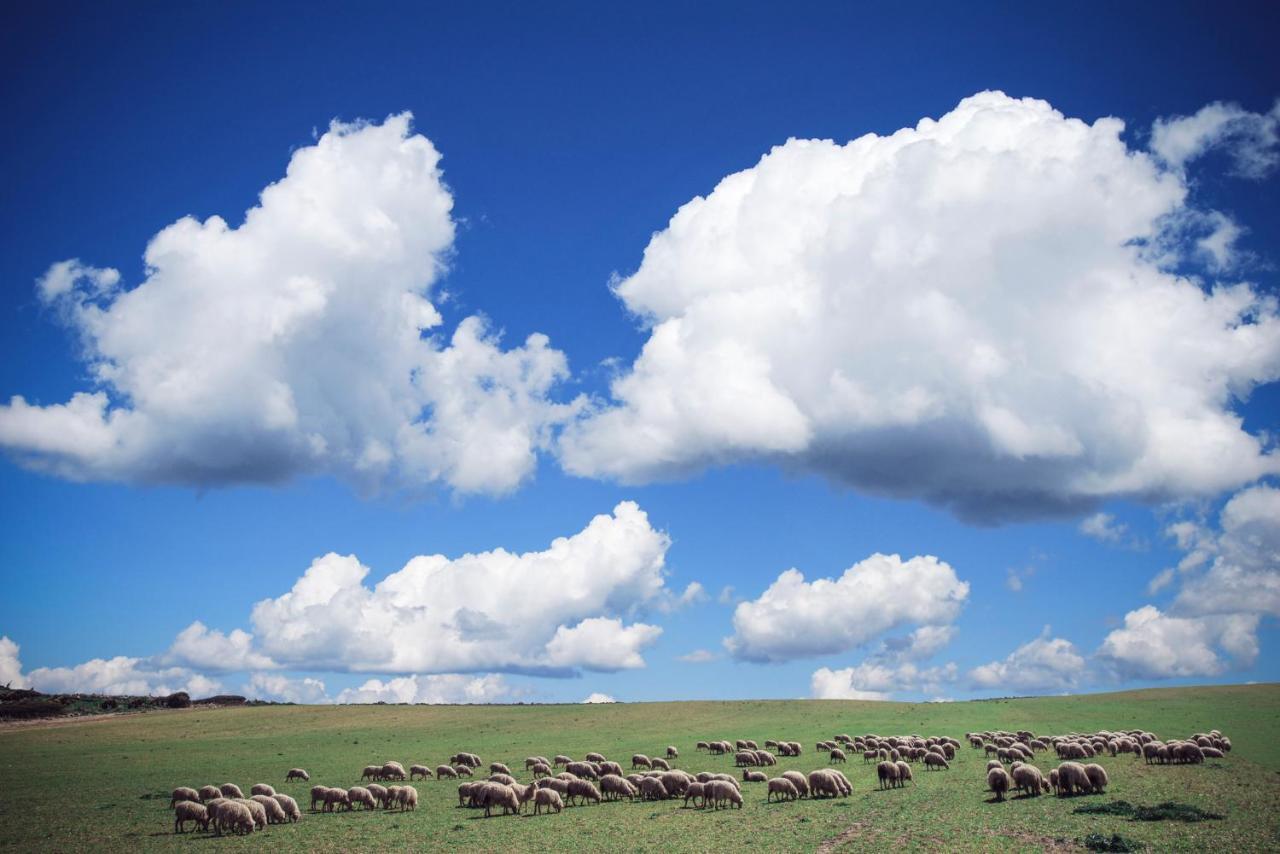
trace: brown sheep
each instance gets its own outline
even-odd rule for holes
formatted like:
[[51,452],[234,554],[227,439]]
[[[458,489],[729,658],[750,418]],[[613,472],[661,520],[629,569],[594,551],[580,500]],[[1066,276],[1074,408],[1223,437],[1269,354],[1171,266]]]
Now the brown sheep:
[[1044,781],[1043,776],[1039,769],[1032,765],[1022,764],[1012,770],[1012,780],[1015,787],[1029,796],[1040,796]]
[[243,799],[243,795],[239,787],[232,783],[226,783],[219,786],[222,796],[231,799]]
[[942,755],[934,753],[927,753],[923,760],[927,770],[945,770],[949,769],[949,765],[947,761]]
[[1095,763],[1090,763],[1085,766],[1085,771],[1088,778],[1091,790],[1095,794],[1100,794],[1105,793],[1105,789],[1109,782],[1106,770],[1102,766]]
[[838,762],[843,763],[847,761],[845,752],[839,748],[833,748],[829,754],[829,761],[834,763]]
[[573,761],[572,758],[566,755],[558,755],[554,757],[552,765],[554,767],[565,765]]
[[587,754],[583,759],[587,762],[602,762],[606,761],[606,757],[598,752],[592,752]]
[[898,786],[899,769],[897,764],[886,760],[877,764],[877,775],[879,783],[881,790]]
[[679,752],[677,748],[673,745],[669,745],[666,749],[666,757],[670,759],[679,758]]
[[631,759],[631,768],[634,769],[639,767],[652,768],[652,762],[645,754],[634,754]]
[[489,767],[491,774],[499,773],[511,776],[511,772],[508,766],[500,762],[492,762]]
[[433,776],[431,771],[427,766],[416,764],[410,766],[409,773],[409,779],[412,780],[419,777],[424,779]]
[[1060,763],[1058,770],[1058,796],[1065,796],[1088,793],[1091,789],[1091,783],[1083,765],[1072,761]]
[[1011,779],[1008,773],[1002,767],[989,770],[987,777],[987,784],[989,789],[995,793],[995,801],[1004,801],[1006,793],[1010,787],[1011,783]]

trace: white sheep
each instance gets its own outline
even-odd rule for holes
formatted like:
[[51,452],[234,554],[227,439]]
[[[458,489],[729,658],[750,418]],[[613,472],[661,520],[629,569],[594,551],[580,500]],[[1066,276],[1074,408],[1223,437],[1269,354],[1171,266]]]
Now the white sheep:
[[192,820],[203,830],[207,830],[209,819],[206,807],[198,802],[187,800],[177,801],[174,806],[175,814],[174,833],[183,833],[185,823]]

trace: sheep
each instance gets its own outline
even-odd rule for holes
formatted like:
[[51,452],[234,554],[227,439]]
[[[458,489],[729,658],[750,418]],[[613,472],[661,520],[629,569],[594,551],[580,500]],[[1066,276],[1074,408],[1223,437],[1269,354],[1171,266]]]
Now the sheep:
[[619,763],[612,761],[606,761],[598,764],[597,772],[601,775],[606,774],[613,774],[617,776],[625,776],[622,768]]
[[762,766],[775,766],[777,763],[775,756],[767,750],[756,750],[757,765]]
[[755,771],[744,769],[742,778],[744,782],[765,782],[767,778],[763,772]]
[[809,793],[809,788],[806,776],[794,769],[783,772],[782,776],[792,782],[801,798],[807,797]]
[[394,780],[398,780],[402,781],[406,779],[408,774],[400,763],[395,761],[390,761],[381,766],[381,779]]
[[852,791],[852,787],[850,782],[846,776],[840,771],[832,768],[822,769],[826,771],[833,777],[840,796],[848,796]]
[[601,762],[606,761],[606,757],[604,755],[597,752],[586,753],[583,761],[590,762]]
[[173,805],[175,810],[175,833],[183,833],[185,823],[189,821],[195,822],[203,831],[208,829],[209,816],[205,806],[197,802],[189,800],[182,800]]
[[286,775],[286,782],[289,782],[295,779],[299,779],[305,782],[309,782],[310,777],[307,771],[301,768],[293,768],[288,771]]
[[449,762],[453,765],[465,765],[472,768],[480,767],[482,763],[480,759],[476,754],[463,752],[460,752],[450,757]]
[[424,779],[432,776],[431,770],[426,766],[418,764],[410,765],[409,779],[412,780],[416,777],[420,777]]
[[311,798],[310,811],[315,811],[317,803],[323,803],[324,797],[324,793],[327,791],[328,787],[322,785],[312,786],[310,793]]
[[534,785],[538,788],[550,788],[558,792],[562,797],[567,795],[568,782],[557,778],[544,778],[537,781]]
[[266,811],[263,805],[256,801],[249,799],[232,799],[237,803],[245,805],[249,810],[252,816],[256,828],[260,830],[265,829],[268,823],[268,819]]
[[326,787],[323,797],[324,804],[321,811],[328,812],[334,812],[338,807],[350,809],[350,802],[346,790],[338,788],[332,788]]
[[472,801],[473,793],[480,784],[473,782],[465,782],[458,785],[457,789],[458,795],[458,806],[463,807]]
[[878,751],[873,749],[869,749],[864,751],[863,752],[864,764],[868,764],[878,759]]
[[679,752],[676,746],[668,745],[666,748],[666,757],[673,759],[679,757]]
[[549,811],[553,810],[558,814],[562,810],[564,805],[561,797],[559,793],[553,789],[549,788],[539,788],[534,794],[534,814],[537,815],[545,808]]
[[362,781],[367,779],[378,780],[382,778],[382,765],[367,765],[363,768],[360,779]]
[[906,782],[913,781],[913,776],[911,768],[909,764],[902,761],[896,763],[898,770],[898,787],[905,787]]
[[995,801],[1003,801],[1012,781],[1007,771],[1001,767],[989,770],[987,777],[987,783],[988,787],[995,795]]
[[267,822],[271,824],[281,824],[287,822],[287,816],[280,804],[275,800],[274,795],[257,794],[251,796],[250,800],[259,804],[263,809],[266,815]]
[[298,804],[295,799],[288,795],[278,793],[273,796],[279,805],[286,818],[290,822],[296,822],[300,820],[301,816],[301,812]]
[[636,787],[620,775],[606,774],[600,778],[599,787],[603,797],[607,800],[617,800],[623,797],[630,799],[636,795]]
[[900,774],[899,767],[896,763],[887,760],[878,763],[877,768],[877,775],[880,788],[884,789],[897,787]]
[[702,741],[697,741],[695,747],[696,751],[710,750],[710,746],[708,742]]
[[252,833],[255,827],[254,815],[249,808],[240,802],[227,799],[217,805],[216,820],[216,828],[219,835],[225,830],[229,829],[239,833]]
[[396,802],[401,810],[416,810],[418,799],[418,794],[416,788],[408,785],[397,787]]
[[781,799],[785,798],[789,800],[798,800],[799,794],[793,782],[785,777],[778,777],[767,780],[767,801],[771,801],[775,794]]
[[269,797],[273,797],[275,793],[274,789],[271,785],[264,783],[260,783],[252,785],[250,795],[263,795]]
[[541,776],[550,776],[552,772],[550,766],[544,763],[536,763],[532,768],[532,774],[535,779]]
[[199,792],[192,788],[183,786],[173,789],[171,795],[171,801],[169,807],[174,808],[176,804],[183,802],[193,802],[200,803],[202,799]]
[[565,765],[573,761],[568,755],[556,755],[552,764],[553,767]]
[[500,783],[504,785],[513,785],[517,783],[514,777],[508,774],[498,773],[489,775],[488,782],[493,782]]
[[492,762],[489,767],[491,774],[498,773],[504,774],[510,776],[511,772],[508,766],[500,762]]
[[580,778],[576,775],[571,772],[563,771],[556,775],[557,778],[563,780],[567,781],[576,780]]
[[1220,759],[1226,757],[1223,751],[1214,747],[1204,747],[1200,749],[1205,758],[1216,758]]
[[1003,767],[1003,763],[998,760],[991,760],[987,763],[986,770],[989,771],[995,768],[999,768]]
[[657,778],[662,782],[667,791],[669,796],[673,798],[681,796],[687,787],[693,780],[692,776],[683,771],[677,769],[668,771],[662,774]]
[[243,799],[243,794],[239,787],[232,783],[224,783],[219,788],[222,796],[231,799]]
[[847,761],[846,755],[842,749],[838,748],[833,748],[829,754],[829,761],[834,763],[839,762],[843,763]]
[[638,790],[643,800],[665,800],[668,796],[668,792],[660,779],[651,777],[647,777],[642,780]]
[[1059,785],[1059,773],[1057,769],[1051,769],[1047,775],[1047,782],[1049,787],[1054,791],[1055,795],[1058,791]]
[[645,754],[634,754],[631,759],[631,768],[634,769],[639,767],[652,768],[652,762]]
[[707,799],[711,801],[714,809],[720,809],[721,804],[725,803],[730,809],[735,805],[741,810],[743,803],[742,796],[736,786],[722,780],[714,780],[704,784],[704,806]]
[[568,782],[567,794],[572,804],[574,798],[579,798],[599,804],[601,800],[600,793],[593,783],[587,780],[573,780]]
[[439,765],[436,769],[436,778],[441,780],[446,779],[456,779],[458,776],[457,772],[449,765]]
[[491,784],[484,787],[482,795],[486,817],[491,817],[493,808],[500,806],[503,810],[503,814],[518,814],[520,810],[520,804],[517,794],[512,788],[499,784]]
[[206,803],[217,798],[223,797],[220,790],[217,786],[207,785],[201,787],[198,792],[198,800],[202,803]]
[[1091,783],[1085,768],[1082,764],[1071,761],[1060,763],[1058,770],[1058,793],[1060,797],[1078,793],[1083,794],[1088,792],[1091,788]]
[[670,764],[664,759],[655,757],[651,759],[651,763],[652,769],[665,771],[670,770]]
[[566,766],[566,771],[581,779],[598,779],[598,774],[592,766],[584,762],[573,762]]
[[357,803],[362,805],[365,810],[372,810],[376,808],[376,801],[374,796],[368,788],[358,786],[347,789],[348,799],[348,807],[353,809]]
[[1100,794],[1105,793],[1105,789],[1109,782],[1106,770],[1102,766],[1095,763],[1090,763],[1085,765],[1085,771],[1090,784],[1091,789],[1094,794]]
[[702,799],[702,806],[706,805],[706,782],[696,781],[689,782],[684,791],[684,799],[683,806],[687,808],[691,799],[693,800],[695,809],[699,808],[699,799]]
[[1024,792],[1029,796],[1040,796],[1044,782],[1043,776],[1039,769],[1032,765],[1022,764],[1012,770],[1011,777],[1014,787]]
[[941,755],[934,753],[927,753],[923,760],[927,770],[945,770],[949,769],[949,765],[946,759]]
[[366,787],[380,807],[386,808],[389,795],[387,788],[375,783],[376,784],[370,784]]
[[739,767],[748,766],[754,766],[758,764],[757,758],[754,751],[741,750],[735,753],[735,765]]
[[839,797],[840,789],[833,774],[825,770],[815,770],[809,774],[808,781],[812,798],[825,797]]

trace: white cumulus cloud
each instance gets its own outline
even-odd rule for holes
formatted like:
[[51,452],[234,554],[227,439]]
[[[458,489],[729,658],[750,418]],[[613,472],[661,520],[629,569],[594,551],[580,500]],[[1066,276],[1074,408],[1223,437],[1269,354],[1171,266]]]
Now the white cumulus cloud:
[[953,662],[937,667],[922,667],[910,662],[894,664],[876,660],[869,660],[857,665],[840,669],[820,668],[811,675],[811,696],[817,699],[848,699],[889,700],[895,692],[913,691],[936,693],[942,685],[954,682],[958,669]]
[[455,704],[482,704],[512,701],[516,693],[501,674],[470,675],[454,674],[415,675],[386,680],[370,679],[357,688],[340,691],[336,701],[343,704],[394,703]]
[[1039,637],[1017,648],[1004,659],[976,667],[969,674],[972,682],[978,687],[1006,692],[1048,691],[1064,691],[1075,687],[1086,674],[1086,660],[1068,640],[1051,636],[1047,625]]
[[1257,631],[1259,616],[1247,614],[1203,617],[1182,617],[1166,614],[1154,606],[1148,605],[1126,614],[1123,626],[1109,633],[1097,652],[1098,658],[1114,667],[1120,677],[1155,679],[1220,675],[1233,665],[1243,667],[1252,664],[1258,654]]
[[326,687],[324,681],[311,677],[291,678],[279,673],[266,673],[260,672],[252,674],[244,688],[244,693],[252,699],[257,699],[304,704],[315,704],[332,702],[326,692]]
[[1152,129],[1151,150],[1172,167],[1181,168],[1214,148],[1225,149],[1234,162],[1236,172],[1244,177],[1257,179],[1267,176],[1280,162],[1280,99],[1268,113],[1253,113],[1234,103],[1216,102],[1206,105],[1191,116],[1180,116],[1156,121]]
[[[897,555],[876,554],[851,566],[837,579],[819,579],[808,583],[796,568],[783,572],[758,599],[739,603],[733,615],[734,635],[724,642],[734,657],[751,661],[781,661],[848,651],[884,633],[904,625],[943,626],[955,619],[967,598],[970,586],[958,578],[950,565],[932,556],[917,556],[904,561]],[[908,643],[937,648],[950,640],[949,630],[933,628]]]
[[617,702],[613,696],[599,692],[593,692],[581,702],[584,704],[608,704]]
[[96,658],[71,667],[39,668],[31,671],[27,678],[32,687],[44,693],[88,693],[118,695],[164,695],[184,690],[195,698],[218,692],[221,687],[217,681],[184,667],[168,667],[156,665],[145,659],[123,656],[117,656],[109,659]]
[[1115,496],[1152,500],[1217,494],[1280,468],[1260,437],[1246,431],[1232,404],[1280,375],[1280,321],[1276,300],[1247,283],[1203,283],[1169,272],[1163,231],[1189,209],[1187,176],[1123,142],[1123,122],[1107,117],[1091,124],[1064,116],[1045,102],[985,92],[966,99],[948,114],[883,137],[869,134],[847,143],[792,139],[681,208],[649,242],[638,270],[616,283],[617,296],[650,327],[641,354],[611,385],[611,399],[565,429],[560,442],[561,463],[573,473],[641,482],[742,460],[762,460],[817,473],[872,493],[921,499],[984,522],[1084,510]]
[[29,683],[22,673],[22,664],[20,658],[20,646],[7,636],[0,636],[0,686],[7,686],[13,688],[24,688],[29,687]]
[[165,662],[210,671],[223,672],[274,668],[274,664],[268,657],[254,651],[252,635],[239,629],[226,633],[210,629],[201,622],[196,620],[179,634],[164,657]]
[[446,336],[431,293],[445,268],[454,239],[453,200],[440,171],[440,154],[426,137],[412,132],[407,112],[378,124],[334,122],[318,140],[293,152],[285,176],[267,187],[237,227],[218,217],[181,219],[153,235],[145,250],[145,279],[131,288],[122,285],[120,273],[71,260],[55,263],[37,283],[37,295],[77,337],[93,388],[44,406],[17,395],[0,408],[0,445],[28,465],[74,479],[213,486],[249,482],[276,482],[314,473],[336,474],[364,489],[442,483],[459,492],[506,493],[530,476],[555,424],[572,414],[575,406],[550,403],[546,395],[568,373],[566,358],[538,334],[507,350],[481,317],[468,317]]

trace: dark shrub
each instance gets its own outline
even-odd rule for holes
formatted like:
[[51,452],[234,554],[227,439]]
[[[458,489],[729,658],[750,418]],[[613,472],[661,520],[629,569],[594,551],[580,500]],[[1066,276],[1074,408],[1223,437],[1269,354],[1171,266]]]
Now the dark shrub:
[[170,709],[187,708],[191,706],[191,701],[189,695],[185,692],[180,691],[170,695],[164,699],[164,704]]

